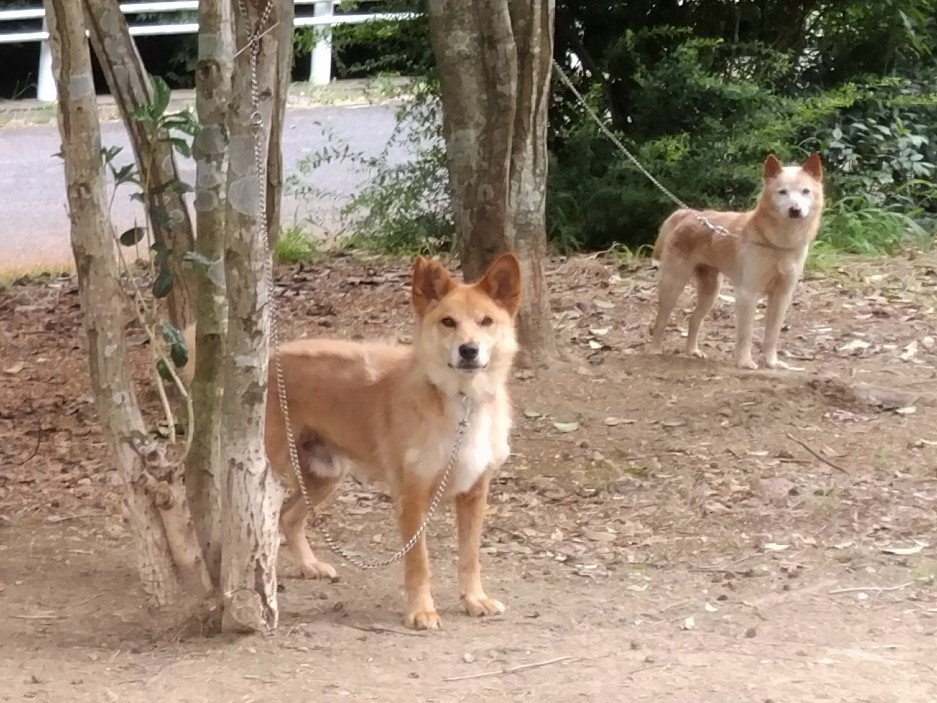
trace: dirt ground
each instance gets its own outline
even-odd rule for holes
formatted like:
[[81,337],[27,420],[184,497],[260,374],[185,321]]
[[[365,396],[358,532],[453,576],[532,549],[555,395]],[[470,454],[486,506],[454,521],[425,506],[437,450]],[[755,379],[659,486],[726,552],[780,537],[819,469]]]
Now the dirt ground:
[[[932,703],[937,700],[937,520],[937,259],[920,256],[881,262],[853,262],[802,283],[782,338],[791,363],[804,370],[740,372],[731,366],[731,290],[725,292],[706,331],[708,361],[679,357],[686,316],[677,317],[663,358],[642,351],[654,305],[653,274],[646,265],[600,256],[551,262],[554,318],[568,361],[542,373],[517,372],[512,388],[518,409],[512,456],[493,488],[483,564],[489,592],[509,605],[502,618],[474,621],[458,612],[452,517],[440,515],[430,529],[436,593],[446,630],[418,634],[403,629],[399,569],[362,573],[340,563],[341,583],[327,584],[297,579],[287,556],[282,561],[281,628],[270,636],[185,639],[155,621],[145,610],[120,509],[119,489],[91,404],[75,283],[67,277],[25,282],[0,291],[0,680],[0,701],[469,701],[587,701]],[[292,335],[389,336],[408,342],[407,265],[353,256],[281,270],[280,301]],[[388,501],[351,484],[329,509],[331,523],[347,543],[375,558],[397,544]],[[137,332],[130,331],[141,379],[146,356]]]

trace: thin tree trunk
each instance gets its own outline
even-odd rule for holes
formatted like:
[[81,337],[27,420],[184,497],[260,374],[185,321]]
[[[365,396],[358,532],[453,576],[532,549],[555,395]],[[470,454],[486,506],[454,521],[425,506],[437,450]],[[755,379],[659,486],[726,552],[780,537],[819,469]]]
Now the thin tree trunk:
[[[265,31],[281,20],[279,0],[275,0],[267,24],[257,27],[268,0],[235,0],[247,11],[247,17],[235,9],[236,55],[228,120],[230,140],[226,221],[227,237],[225,267],[229,311],[222,432],[225,469],[223,500],[222,586],[225,605],[222,627],[227,632],[250,632],[277,626],[278,616],[275,567],[278,544],[278,518],[284,492],[267,461],[263,439],[267,384],[269,324],[267,306],[272,304],[264,273],[270,262],[260,231],[265,227],[265,173],[269,148],[280,148],[269,143],[273,110],[271,90],[261,90],[256,107],[251,96],[251,48],[246,45],[253,30],[262,34],[256,66],[258,86],[274,86],[278,60],[278,33]],[[255,160],[255,137],[259,132],[261,145],[260,170]],[[256,127],[251,120],[255,110],[259,113],[261,125]]]
[[293,58],[294,17],[295,11],[294,2],[280,0],[281,21],[276,30],[279,38],[276,79],[273,98],[273,114],[271,120],[270,148],[267,167],[267,219],[271,253],[276,263],[275,251],[282,226],[283,159],[282,154],[282,140],[287,102],[292,72]]
[[227,316],[227,305],[224,281],[225,209],[228,137],[226,121],[228,101],[230,97],[234,38],[231,0],[201,0],[198,7],[199,29],[199,53],[196,71],[196,108],[201,128],[193,143],[193,155],[196,161],[196,191],[195,204],[198,236],[196,241],[198,281],[195,372],[192,387],[195,420],[193,441],[186,465],[186,489],[199,537],[213,582],[220,583],[221,563],[221,410],[223,395],[222,377]]
[[147,215],[154,240],[171,250],[169,261],[174,283],[167,299],[170,322],[181,330],[194,320],[192,299],[194,284],[190,271],[183,265],[183,256],[194,249],[194,232],[183,194],[169,185],[179,181],[172,147],[152,122],[132,119],[131,115],[136,109],[153,102],[154,92],[150,78],[144,68],[126,21],[119,7],[119,0],[83,0],[92,44],[108,86],[118,106],[131,139],[144,191]]
[[513,134],[509,199],[513,215],[514,233],[514,248],[520,259],[523,273],[522,288],[523,311],[518,320],[518,336],[522,341],[521,364],[532,365],[557,355],[548,288],[545,280],[544,267],[547,255],[545,206],[548,164],[548,111],[551,85],[555,7],[554,0],[509,0],[518,67],[517,94]]
[[128,518],[136,550],[139,571],[151,605],[159,607],[177,603],[182,593],[200,602],[210,591],[210,582],[192,526],[179,473],[166,460],[162,447],[152,440],[143,421],[133,389],[123,333],[123,308],[113,302],[122,299],[111,226],[108,216],[100,132],[90,53],[85,34],[85,20],[81,5],[73,0],[45,0],[58,96],[58,124],[63,147],[72,247],[75,258],[84,328],[89,342],[90,370],[98,414],[124,486]]
[[546,136],[553,25],[554,0],[429,0],[428,7],[432,43],[440,75],[443,121],[456,229],[459,238],[462,266],[468,280],[479,277],[495,257],[507,250],[514,250],[522,261],[524,285],[519,323],[522,365],[540,365],[557,355],[543,267],[546,255],[545,200],[547,165]]

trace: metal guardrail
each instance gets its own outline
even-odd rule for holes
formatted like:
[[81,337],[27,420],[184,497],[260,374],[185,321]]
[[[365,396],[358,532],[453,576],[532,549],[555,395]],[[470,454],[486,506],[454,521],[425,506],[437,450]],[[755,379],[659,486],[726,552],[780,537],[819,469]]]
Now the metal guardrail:
[[[331,78],[332,53],[331,48],[331,27],[342,24],[355,24],[373,21],[398,21],[414,18],[414,13],[398,12],[359,14],[335,14],[334,9],[342,0],[294,0],[295,5],[312,5],[313,17],[295,17],[294,27],[322,26],[330,29],[321,32],[312,50],[309,80],[314,85],[327,85]],[[37,98],[45,102],[54,102],[57,96],[52,69],[51,53],[44,8],[27,8],[0,11],[0,23],[5,21],[42,20],[41,31],[23,31],[0,34],[0,44],[41,42],[38,71]],[[125,15],[174,13],[197,11],[198,0],[155,0],[148,2],[121,3],[120,8]],[[198,32],[198,24],[193,22],[176,22],[164,24],[130,24],[129,29],[131,36],[150,36],[192,34]]]

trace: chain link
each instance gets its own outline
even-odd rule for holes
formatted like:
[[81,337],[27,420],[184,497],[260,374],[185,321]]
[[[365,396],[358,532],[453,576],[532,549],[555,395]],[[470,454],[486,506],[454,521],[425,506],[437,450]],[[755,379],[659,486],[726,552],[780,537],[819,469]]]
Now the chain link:
[[368,570],[381,568],[391,565],[400,559],[413,549],[427,528],[430,521],[445,493],[450,478],[464,440],[471,417],[471,404],[466,395],[461,395],[464,411],[463,419],[459,422],[455,441],[446,468],[441,477],[432,497],[426,516],[420,526],[407,543],[391,556],[385,559],[377,561],[363,561],[354,554],[340,546],[329,531],[319,521],[317,525],[321,536],[330,549],[334,553],[361,570]]
[[607,127],[603,121],[588,103],[566,74],[557,60],[553,59],[555,73],[574,96],[580,105],[594,121],[604,135],[608,137],[611,141],[649,181],[680,208],[686,209],[693,213],[697,220],[713,232],[727,236],[736,236],[722,225],[715,224],[699,212],[689,206],[667,188],[645,168],[637,158],[628,150],[617,136]]
[[[264,125],[260,107],[260,89],[257,65],[261,49],[261,39],[272,29],[267,27],[276,0],[268,0],[245,46],[240,51],[249,50],[251,107],[250,121],[254,139],[254,164],[257,176],[259,207],[259,232],[263,242],[265,257],[265,277],[269,298],[267,306],[269,325],[269,344],[272,351],[277,398],[285,426],[290,462],[302,496],[311,513],[315,513],[315,507],[310,501],[300,462],[290,417],[279,345],[279,339],[275,300],[275,275],[273,257],[270,246],[266,193],[266,161],[264,157]],[[471,404],[466,395],[460,395],[464,411],[463,418],[458,425],[456,437],[448,463],[435,490],[425,517],[419,528],[403,547],[388,558],[373,562],[364,561],[340,546],[317,518],[315,525],[332,552],[360,569],[373,569],[386,567],[398,561],[414,548],[427,528],[444,495],[463,442],[471,416]],[[245,23],[250,21],[246,0],[238,0],[238,8]]]

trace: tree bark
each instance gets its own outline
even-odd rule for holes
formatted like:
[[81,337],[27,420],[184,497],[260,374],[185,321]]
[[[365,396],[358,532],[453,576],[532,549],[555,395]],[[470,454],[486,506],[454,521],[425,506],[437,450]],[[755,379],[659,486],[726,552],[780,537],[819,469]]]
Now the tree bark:
[[211,588],[189,513],[179,472],[167,461],[162,447],[152,440],[145,425],[133,389],[123,333],[123,308],[113,302],[122,299],[112,230],[108,215],[100,131],[89,47],[85,35],[85,18],[80,4],[71,0],[45,0],[58,96],[58,122],[63,148],[67,193],[71,222],[71,242],[76,264],[84,328],[89,342],[90,370],[98,413],[125,489],[125,504],[138,560],[138,567],[150,604],[160,608],[177,602],[183,593],[200,604]]
[[271,147],[269,151],[267,167],[267,222],[271,254],[276,264],[276,247],[282,226],[282,201],[283,177],[282,137],[293,63],[294,12],[294,2],[279,0],[281,16],[280,23],[275,31],[279,39],[276,75],[274,87],[270,142]]
[[119,7],[119,0],[83,0],[92,44],[108,86],[119,108],[131,141],[140,173],[147,213],[153,240],[171,250],[169,261],[174,283],[167,299],[169,320],[176,328],[182,330],[194,320],[192,297],[195,286],[189,271],[183,264],[183,256],[194,249],[194,235],[190,216],[182,193],[169,185],[179,181],[172,147],[154,123],[131,118],[131,114],[138,108],[153,103],[154,93],[150,78],[144,68],[126,21]]
[[495,257],[507,250],[514,250],[521,260],[524,276],[519,326],[522,365],[541,365],[557,355],[544,270],[546,254],[545,199],[547,167],[547,110],[550,86],[555,0],[428,0],[431,39],[440,75],[444,133],[455,219],[463,269],[468,280],[479,277]]
[[214,583],[220,583],[221,563],[221,482],[222,474],[221,437],[222,377],[227,316],[224,268],[225,226],[225,188],[227,176],[228,135],[226,122],[228,101],[230,97],[234,38],[231,0],[201,0],[198,9],[199,33],[196,79],[196,109],[201,128],[193,143],[193,155],[196,161],[196,187],[195,204],[197,227],[196,251],[200,258],[193,269],[197,272],[197,311],[195,372],[191,391],[195,417],[193,441],[186,465],[186,490],[208,568]]
[[[284,492],[267,461],[263,437],[267,388],[270,292],[265,276],[266,266],[272,264],[261,233],[265,227],[266,167],[271,147],[270,139],[273,104],[271,86],[275,85],[278,60],[278,33],[265,31],[281,20],[282,0],[235,0],[248,14],[235,9],[236,51],[228,125],[230,141],[227,187],[225,271],[229,312],[222,427],[224,460],[222,586],[225,606],[222,628],[231,632],[251,632],[277,626],[276,561],[278,542],[278,518]],[[256,64],[256,80],[261,89],[256,107],[251,96],[251,48],[246,45],[253,31],[261,33]],[[267,1],[274,2],[267,23],[258,26]],[[259,138],[261,149],[259,169],[255,159],[255,137]],[[251,122],[255,109],[260,115],[260,125]]]
[[526,301],[518,322],[518,333],[527,363],[538,361],[537,350],[545,357],[557,354],[548,287],[543,273],[547,252],[545,212],[548,164],[547,140],[548,134],[548,112],[551,85],[555,7],[553,0],[514,0],[510,4],[518,67],[518,81],[512,145],[509,197],[513,214],[514,246],[522,265],[522,300]]

